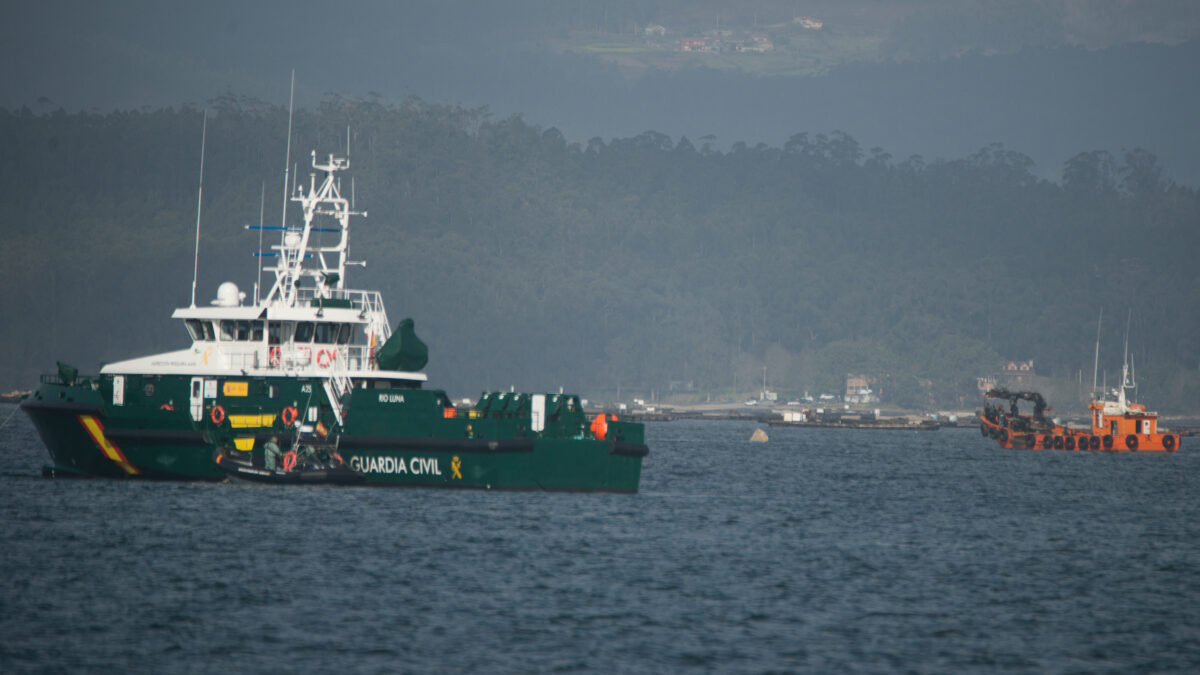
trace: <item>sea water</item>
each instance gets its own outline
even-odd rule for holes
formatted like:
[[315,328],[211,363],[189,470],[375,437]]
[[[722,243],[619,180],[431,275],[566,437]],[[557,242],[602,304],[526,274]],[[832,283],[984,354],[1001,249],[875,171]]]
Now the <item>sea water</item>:
[[[0,431],[0,671],[283,672],[898,672],[1147,672],[1200,670],[1200,449],[1188,438],[1176,455],[1147,455],[1004,450],[972,429],[908,432],[768,427],[769,442],[749,443],[754,423],[688,421],[648,424],[641,492],[631,495],[47,479],[39,473],[48,456],[23,412]],[[0,421],[14,409],[0,404]]]

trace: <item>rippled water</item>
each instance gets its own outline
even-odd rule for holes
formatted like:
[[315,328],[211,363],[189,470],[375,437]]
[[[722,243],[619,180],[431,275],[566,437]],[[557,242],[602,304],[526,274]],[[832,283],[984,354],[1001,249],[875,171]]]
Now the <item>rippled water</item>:
[[[971,429],[916,432],[768,429],[768,444],[748,443],[754,425],[724,421],[648,424],[649,455],[638,495],[566,494],[131,482],[40,478],[46,454],[24,414],[18,413],[0,433],[7,468],[0,481],[0,670],[279,671],[669,672],[674,671],[1150,672],[1200,669],[1200,451],[1189,438],[1175,456],[1003,451]],[[13,408],[0,404],[0,422]]]

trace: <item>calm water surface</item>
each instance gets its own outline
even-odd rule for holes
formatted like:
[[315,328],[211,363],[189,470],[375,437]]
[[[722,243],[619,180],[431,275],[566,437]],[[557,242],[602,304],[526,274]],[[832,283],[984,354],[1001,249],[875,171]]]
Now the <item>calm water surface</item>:
[[[724,672],[1147,672],[1200,670],[1200,446],[1188,438],[1179,454],[1158,456],[1000,450],[973,430],[907,432],[771,429],[768,444],[748,443],[754,425],[729,422],[678,422],[647,425],[649,454],[638,495],[555,494],[42,479],[39,470],[48,457],[24,414],[18,412],[0,432],[5,468],[0,483],[0,671],[282,672],[668,672],[690,670]],[[0,423],[14,409],[0,403]]]

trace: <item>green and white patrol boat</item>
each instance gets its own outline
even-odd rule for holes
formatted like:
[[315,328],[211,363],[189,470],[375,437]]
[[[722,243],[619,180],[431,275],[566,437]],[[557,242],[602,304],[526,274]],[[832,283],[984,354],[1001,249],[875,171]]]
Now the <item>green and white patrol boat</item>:
[[156,479],[219,480],[226,477],[214,462],[214,453],[239,452],[255,456],[272,436],[285,445],[303,429],[333,436],[345,465],[365,475],[368,485],[637,492],[645,446],[642,425],[600,415],[588,419],[576,394],[484,393],[471,408],[457,409],[444,391],[424,388],[427,348],[415,335],[412,320],[401,321],[393,333],[380,293],[345,287],[351,216],[362,216],[342,194],[338,173],[349,168],[349,158],[330,155],[322,164],[313,152],[309,185],[293,189],[289,200],[301,206],[303,225],[261,228],[279,234],[279,242],[263,255],[274,260],[274,283],[260,299],[258,285],[250,302],[233,282],[224,282],[209,306],[192,304],[174,311],[192,338],[187,348],[104,365],[97,376],[82,376],[62,363],[22,404],[53,457],[46,474]]

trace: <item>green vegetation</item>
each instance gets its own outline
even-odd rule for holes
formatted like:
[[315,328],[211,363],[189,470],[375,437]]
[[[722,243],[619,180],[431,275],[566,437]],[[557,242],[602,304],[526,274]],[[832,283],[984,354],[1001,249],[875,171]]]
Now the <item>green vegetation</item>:
[[[973,404],[976,376],[996,373],[1004,360],[1033,359],[1038,374],[1064,390],[1090,379],[1098,311],[1106,308],[1101,367],[1116,378],[1126,309],[1133,308],[1132,349],[1144,398],[1163,411],[1200,409],[1200,270],[1200,200],[1195,189],[1172,184],[1145,150],[1082,152],[1067,163],[1061,185],[1038,179],[1027,156],[995,144],[955,161],[898,160],[843,133],[794,135],[783,147],[734,145],[728,152],[650,131],[632,138],[569,143],[558,131],[459,107],[328,98],[317,111],[297,111],[293,150],[305,182],[308,150],[342,152],[349,124],[356,200],[371,216],[357,222],[351,253],[370,262],[350,279],[352,286],[381,289],[394,317],[413,316],[430,350],[430,378],[457,396],[505,388],[579,391],[596,399],[690,391],[695,396],[742,396],[759,388],[766,367],[769,386],[787,395],[842,391],[847,372],[872,374],[886,401],[913,406]],[[60,359],[93,373],[98,362],[184,347],[185,333],[166,317],[189,299],[202,113],[188,108],[91,114],[0,111],[0,209],[7,263],[2,269],[0,390],[31,386]],[[267,224],[278,224],[287,110],[226,96],[212,104],[208,132],[198,303],[207,303],[219,282],[230,278],[251,294],[258,237],[241,226],[257,222],[265,189]]]

